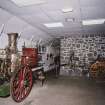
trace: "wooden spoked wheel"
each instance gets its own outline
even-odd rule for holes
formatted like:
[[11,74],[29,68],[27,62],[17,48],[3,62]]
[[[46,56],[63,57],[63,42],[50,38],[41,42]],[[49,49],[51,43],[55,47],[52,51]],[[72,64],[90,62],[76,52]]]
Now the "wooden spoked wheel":
[[19,102],[23,101],[29,94],[31,90],[32,86],[32,70],[27,66],[25,67],[24,67],[18,70],[17,71],[11,79],[11,85],[10,83],[11,87],[10,90],[11,88],[11,95],[14,101]]

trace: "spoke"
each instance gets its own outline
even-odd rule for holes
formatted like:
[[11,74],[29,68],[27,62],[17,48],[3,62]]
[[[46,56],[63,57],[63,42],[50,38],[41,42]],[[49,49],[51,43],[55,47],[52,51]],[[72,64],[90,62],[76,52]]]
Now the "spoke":
[[22,98],[23,90],[23,86],[20,91],[20,96],[21,100],[23,97]]
[[22,93],[23,87],[20,87],[18,92],[17,99],[20,100],[22,99]]
[[24,79],[26,77],[29,72],[29,68],[27,67],[25,67],[24,70]]
[[23,85],[22,94],[22,98],[24,98],[25,94],[24,92],[25,88]]
[[23,78],[23,70],[21,68],[18,73],[19,77],[18,79],[21,81]]
[[14,87],[15,89],[19,84],[19,82],[18,81],[14,81],[14,85],[13,83]]
[[19,99],[20,91],[21,90],[19,90],[16,95],[16,99],[18,100]]
[[14,91],[15,95],[19,90],[20,92],[20,85],[18,85],[18,86]]

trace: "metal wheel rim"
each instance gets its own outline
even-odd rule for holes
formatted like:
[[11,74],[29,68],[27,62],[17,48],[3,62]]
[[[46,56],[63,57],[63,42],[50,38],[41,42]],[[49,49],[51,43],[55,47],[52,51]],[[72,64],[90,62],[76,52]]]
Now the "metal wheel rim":
[[30,68],[29,67],[26,67],[19,69],[14,75],[11,80],[11,85],[10,83],[11,87],[10,90],[11,88],[11,95],[14,101],[19,102],[23,101],[29,94],[31,90],[32,86],[32,72]]

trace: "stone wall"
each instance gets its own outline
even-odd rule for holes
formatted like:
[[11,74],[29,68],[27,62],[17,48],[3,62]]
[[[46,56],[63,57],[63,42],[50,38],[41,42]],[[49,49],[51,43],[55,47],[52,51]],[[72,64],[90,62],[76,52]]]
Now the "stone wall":
[[[93,34],[89,35],[83,35],[65,38],[61,39],[60,57],[61,63],[62,64],[64,64],[65,63],[70,65],[61,67],[61,76],[62,74],[65,75],[77,75],[81,76],[82,72],[82,70],[89,70],[90,65],[96,60],[98,55],[100,55],[104,57],[105,57],[105,35],[96,35]],[[70,56],[73,55],[73,57]],[[72,62],[71,60],[72,58]]]

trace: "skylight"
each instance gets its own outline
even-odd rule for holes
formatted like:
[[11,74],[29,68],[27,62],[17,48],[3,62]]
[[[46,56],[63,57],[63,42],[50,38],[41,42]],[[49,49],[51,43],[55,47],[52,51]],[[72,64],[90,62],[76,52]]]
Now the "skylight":
[[105,20],[105,19],[96,19],[94,20],[83,20],[82,23],[84,25],[93,25],[100,24],[104,24]]
[[45,1],[43,0],[10,0],[20,7],[24,6],[28,6],[33,5],[45,3]]
[[61,22],[58,22],[54,23],[47,23],[43,25],[46,26],[48,28],[60,27],[64,27],[62,23]]

